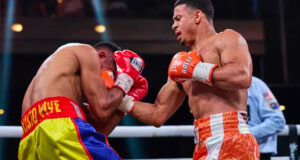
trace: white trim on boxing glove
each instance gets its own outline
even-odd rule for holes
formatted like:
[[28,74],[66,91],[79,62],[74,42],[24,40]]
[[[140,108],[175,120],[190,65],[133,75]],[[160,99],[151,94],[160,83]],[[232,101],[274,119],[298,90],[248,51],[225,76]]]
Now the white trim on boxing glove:
[[201,82],[209,85],[212,86],[212,74],[215,68],[219,66],[216,64],[207,63],[203,62],[199,62],[196,66],[193,72],[193,73],[192,77],[197,80]]
[[121,103],[118,107],[119,110],[126,113],[131,113],[133,111],[134,107],[134,98],[130,96],[126,95],[123,97],[123,98]]
[[133,78],[128,75],[124,73],[120,73],[117,78],[116,83],[115,81],[115,86],[123,90],[124,93],[125,91],[126,95],[131,88],[134,82]]

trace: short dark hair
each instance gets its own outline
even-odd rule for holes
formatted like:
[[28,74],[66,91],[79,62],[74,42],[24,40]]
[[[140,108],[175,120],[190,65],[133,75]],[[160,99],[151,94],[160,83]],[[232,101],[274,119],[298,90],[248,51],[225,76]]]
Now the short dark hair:
[[121,50],[121,47],[117,45],[114,43],[106,41],[102,41],[98,42],[94,45],[92,46],[97,50],[103,47],[107,47],[108,48],[113,52],[120,50]]
[[214,8],[212,3],[211,0],[178,0],[174,3],[174,7],[175,7],[182,4],[186,4],[187,6],[192,8],[201,10],[206,16],[207,18],[212,20],[214,17]]

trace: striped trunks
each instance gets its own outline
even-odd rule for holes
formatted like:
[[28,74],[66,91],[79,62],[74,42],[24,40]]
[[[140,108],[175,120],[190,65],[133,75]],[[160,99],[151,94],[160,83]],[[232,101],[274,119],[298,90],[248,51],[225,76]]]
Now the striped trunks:
[[232,112],[227,112],[211,115],[208,117],[197,120],[194,121],[195,130],[195,148],[193,156],[193,160],[259,160],[259,146],[254,136],[250,132],[249,127],[247,123],[247,112],[241,111],[230,111]]

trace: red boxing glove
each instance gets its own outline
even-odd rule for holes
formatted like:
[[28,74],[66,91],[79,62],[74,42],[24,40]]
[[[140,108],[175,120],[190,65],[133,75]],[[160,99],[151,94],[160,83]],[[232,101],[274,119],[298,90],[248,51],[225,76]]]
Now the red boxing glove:
[[130,90],[127,94],[128,95],[134,98],[135,101],[139,101],[143,99],[147,94],[148,90],[148,83],[146,78],[140,75],[141,76],[138,76],[131,89]]
[[219,65],[208,63],[202,62],[202,60],[200,56],[194,51],[189,51],[191,52],[180,52],[175,55],[172,60],[169,66],[168,75],[169,73],[170,78],[178,82],[181,82],[185,80],[196,80],[209,85],[212,85],[212,74],[214,70]]
[[130,113],[134,110],[134,106],[135,102],[133,101],[138,101],[142,99],[146,96],[148,89],[148,84],[147,80],[143,76],[139,76],[135,82],[133,86],[126,96],[123,99],[121,103],[118,107],[119,110],[124,112],[126,113]]
[[141,73],[144,67],[144,62],[142,58],[138,55],[132,51],[128,50],[125,50],[121,51],[117,51],[114,53],[114,57],[117,64],[118,71],[117,74],[117,78],[115,84],[115,86],[120,88],[121,89],[126,93],[129,91],[137,78]]

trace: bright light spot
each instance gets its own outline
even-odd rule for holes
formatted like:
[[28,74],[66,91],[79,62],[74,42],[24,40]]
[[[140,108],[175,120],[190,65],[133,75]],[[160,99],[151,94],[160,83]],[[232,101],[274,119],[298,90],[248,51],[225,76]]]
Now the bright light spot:
[[279,109],[283,111],[284,110],[287,108],[283,105],[281,105],[280,104]]
[[17,32],[22,32],[23,28],[22,24],[18,23],[16,23],[11,26],[12,31]]
[[63,1],[64,0],[57,0],[57,3],[61,4]]
[[94,28],[96,32],[101,33],[105,32],[106,28],[104,25],[96,25],[98,26],[94,26],[96,27]]
[[4,110],[2,109],[0,109],[0,115],[3,114],[4,114]]

